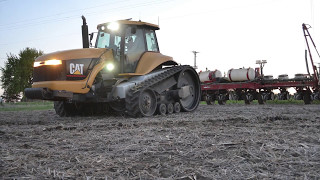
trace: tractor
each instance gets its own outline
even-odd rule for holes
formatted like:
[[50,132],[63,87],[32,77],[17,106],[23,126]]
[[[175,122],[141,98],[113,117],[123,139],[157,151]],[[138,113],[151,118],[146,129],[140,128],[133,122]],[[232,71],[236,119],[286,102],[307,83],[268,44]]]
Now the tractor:
[[34,63],[33,81],[32,88],[26,88],[24,92],[26,97],[30,99],[38,99],[54,101],[54,107],[57,114],[62,117],[68,116],[106,114],[113,112],[124,113],[133,117],[143,116],[147,117],[159,114],[177,113],[181,111],[189,112],[194,110],[198,107],[201,95],[200,82],[196,71],[190,65],[179,65],[172,57],[161,54],[158,43],[155,31],[160,29],[158,25],[153,24],[141,21],[121,20],[100,24],[97,27],[97,36],[94,48],[88,48],[91,44],[93,33],[89,34],[85,17],[82,16],[83,23],[82,28],[82,34],[83,48],[79,49],[60,51],[43,55],[37,58]]

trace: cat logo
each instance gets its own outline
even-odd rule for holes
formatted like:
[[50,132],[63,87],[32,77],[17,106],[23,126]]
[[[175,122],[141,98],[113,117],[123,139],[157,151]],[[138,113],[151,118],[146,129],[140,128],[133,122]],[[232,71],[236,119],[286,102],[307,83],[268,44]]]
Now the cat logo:
[[87,77],[84,74],[83,70],[84,68],[84,64],[80,64],[70,63],[69,68],[69,73],[71,74],[67,75],[67,77],[82,78]]
[[75,75],[83,75],[83,68],[84,64],[78,64],[70,63],[70,74]]

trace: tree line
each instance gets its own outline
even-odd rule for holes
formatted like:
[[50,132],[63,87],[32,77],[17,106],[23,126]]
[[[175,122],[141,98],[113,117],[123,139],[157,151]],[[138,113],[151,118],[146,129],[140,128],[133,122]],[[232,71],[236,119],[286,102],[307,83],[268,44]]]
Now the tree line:
[[4,67],[1,67],[2,74],[0,78],[1,80],[2,88],[4,89],[4,93],[0,96],[7,102],[11,102],[19,100],[24,98],[23,92],[25,88],[31,87],[33,76],[33,66],[35,59],[43,54],[43,51],[28,47],[20,51],[18,55],[11,54],[7,54],[7,59],[5,62]]

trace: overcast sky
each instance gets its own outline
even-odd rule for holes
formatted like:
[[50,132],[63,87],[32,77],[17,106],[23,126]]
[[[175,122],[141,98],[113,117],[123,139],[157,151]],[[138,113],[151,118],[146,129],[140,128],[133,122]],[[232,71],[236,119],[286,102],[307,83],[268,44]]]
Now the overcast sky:
[[[160,29],[157,33],[160,49],[163,54],[171,56],[179,63],[193,65],[193,50],[199,51],[197,59],[198,70],[203,70],[207,67],[212,70],[217,69],[226,73],[230,68],[251,67],[256,67],[255,61],[262,59],[268,61],[264,70],[265,74],[276,77],[280,74],[288,74],[292,77],[297,73],[306,73],[304,58],[305,44],[301,26],[303,22],[312,26],[310,31],[316,44],[320,49],[320,0],[148,0],[62,0],[0,0],[0,66],[3,67],[8,53],[18,54],[20,50],[30,47],[42,50],[46,53],[62,50],[82,48],[81,31],[81,15],[86,16],[90,32],[95,32],[97,24],[115,20],[131,18],[149,22],[160,25]],[[316,63],[320,61],[314,54]]]

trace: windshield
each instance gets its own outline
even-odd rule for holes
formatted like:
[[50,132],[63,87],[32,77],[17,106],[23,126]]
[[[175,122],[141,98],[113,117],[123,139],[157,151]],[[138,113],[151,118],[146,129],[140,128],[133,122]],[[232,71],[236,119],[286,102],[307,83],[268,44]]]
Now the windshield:
[[117,52],[120,48],[121,37],[117,35],[112,35],[109,33],[101,31],[99,31],[97,39],[96,46],[98,48],[105,48],[112,49]]
[[133,26],[123,26],[119,31],[102,28],[98,33],[96,44],[96,48],[103,48],[112,49],[115,60],[119,62],[120,68],[122,73],[134,73],[137,67],[138,63],[140,59],[146,51],[150,51],[157,52],[159,51],[154,30],[142,29],[144,28]]

